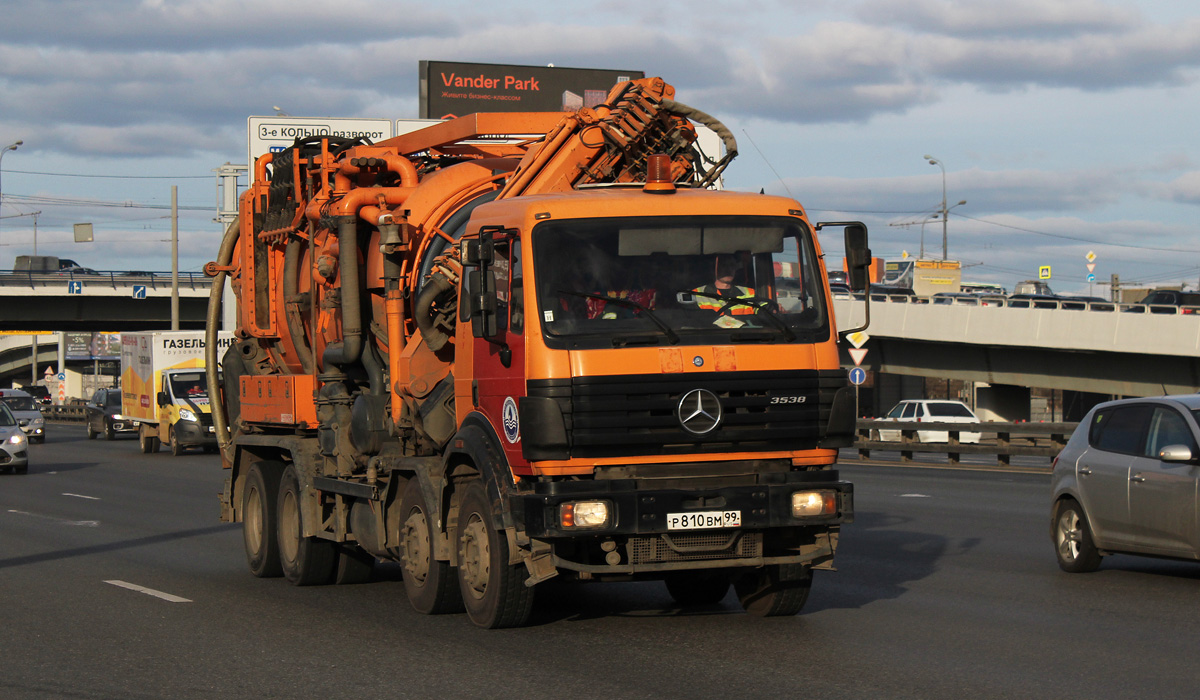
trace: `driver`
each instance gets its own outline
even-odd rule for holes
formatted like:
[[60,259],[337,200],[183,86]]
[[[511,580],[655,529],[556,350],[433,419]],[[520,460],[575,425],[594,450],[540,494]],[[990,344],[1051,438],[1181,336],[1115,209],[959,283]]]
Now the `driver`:
[[[718,255],[715,264],[715,278],[712,283],[692,289],[697,295],[696,300],[699,308],[717,312],[734,300],[742,298],[754,299],[756,291],[751,287],[736,285],[734,281],[743,266],[741,260],[735,255]],[[751,315],[756,313],[756,309],[751,305],[743,304],[733,304],[726,307],[724,313],[732,315]]]

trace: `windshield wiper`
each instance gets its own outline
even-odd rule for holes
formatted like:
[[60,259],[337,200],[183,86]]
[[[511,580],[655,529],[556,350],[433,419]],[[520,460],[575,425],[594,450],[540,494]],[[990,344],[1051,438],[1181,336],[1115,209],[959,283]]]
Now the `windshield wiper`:
[[644,312],[645,316],[659,327],[672,345],[677,344],[681,341],[676,332],[652,311],[644,305],[630,299],[608,295],[567,290],[558,290],[558,293],[606,301],[636,309]]
[[718,316],[733,306],[744,304],[755,309],[756,315],[760,313],[773,325],[782,332],[787,342],[795,341],[796,337],[790,326],[769,308],[772,300],[756,297],[739,297],[731,298],[699,291],[692,290],[691,294],[726,302],[717,312]]

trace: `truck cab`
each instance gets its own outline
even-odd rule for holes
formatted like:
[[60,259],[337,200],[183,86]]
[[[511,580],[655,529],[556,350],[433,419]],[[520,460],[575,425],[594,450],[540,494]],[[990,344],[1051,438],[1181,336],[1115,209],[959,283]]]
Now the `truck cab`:
[[161,378],[162,389],[157,395],[159,423],[159,441],[170,446],[173,455],[181,455],[187,448],[199,447],[207,451],[215,451],[217,444],[208,393],[207,378],[203,368],[193,369],[176,369],[163,371]]

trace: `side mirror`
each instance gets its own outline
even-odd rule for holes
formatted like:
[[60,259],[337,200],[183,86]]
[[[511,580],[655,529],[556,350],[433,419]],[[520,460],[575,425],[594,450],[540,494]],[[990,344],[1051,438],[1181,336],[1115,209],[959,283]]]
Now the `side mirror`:
[[865,291],[869,284],[868,270],[871,263],[871,252],[868,246],[868,235],[866,226],[860,223],[851,223],[846,225],[844,233],[845,248],[849,282],[853,291]]
[[1175,444],[1166,446],[1160,450],[1158,456],[1161,461],[1176,463],[1189,462],[1193,460],[1193,454],[1189,446],[1181,444]]
[[161,391],[157,393],[156,401],[158,406],[163,407],[169,405],[170,401],[167,392]]
[[464,247],[464,264],[475,269],[468,270],[464,278],[473,336],[477,338],[491,338],[499,335],[495,271],[492,268],[495,256],[493,230],[485,228],[480,231],[479,240],[467,241]]

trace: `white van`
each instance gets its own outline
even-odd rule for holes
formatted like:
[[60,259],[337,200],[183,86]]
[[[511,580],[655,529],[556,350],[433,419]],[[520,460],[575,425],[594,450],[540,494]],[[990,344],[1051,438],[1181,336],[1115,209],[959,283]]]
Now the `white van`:
[[[980,423],[980,421],[967,405],[960,401],[950,400],[906,400],[900,402],[888,412],[885,419],[900,422]],[[942,443],[949,442],[949,432],[942,430],[918,430],[916,434],[919,442],[926,443]],[[980,442],[981,432],[961,432],[959,436],[959,443],[974,444]],[[879,439],[886,441],[898,441],[902,439],[901,431],[879,429]]]

